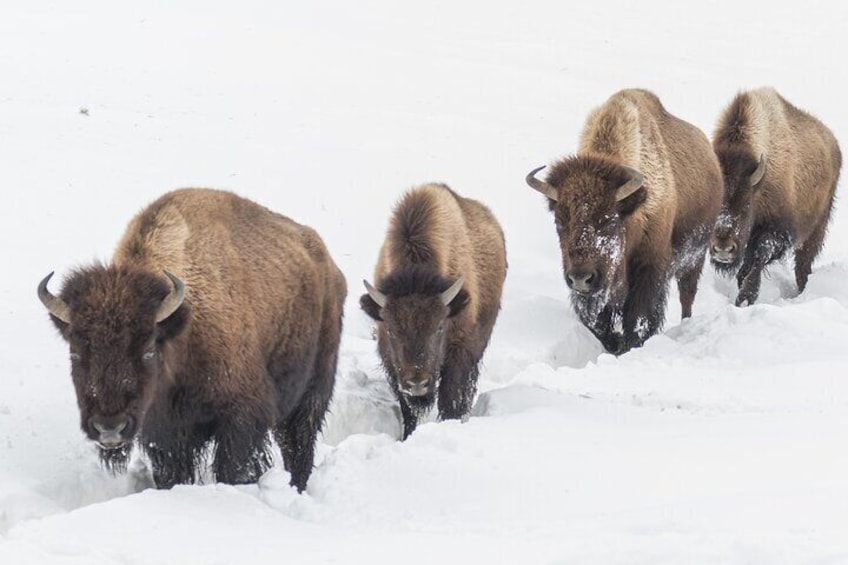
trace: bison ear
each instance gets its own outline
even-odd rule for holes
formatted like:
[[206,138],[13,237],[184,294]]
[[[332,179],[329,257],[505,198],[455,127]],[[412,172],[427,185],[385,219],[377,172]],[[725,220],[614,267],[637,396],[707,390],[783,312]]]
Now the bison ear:
[[161,343],[172,339],[181,333],[186,327],[189,316],[189,308],[187,304],[183,303],[169,316],[160,322],[156,323],[156,338],[157,342]]
[[470,295],[463,287],[450,302],[448,305],[449,311],[448,317],[454,317],[463,311],[470,301]]
[[383,321],[380,315],[381,308],[367,292],[360,297],[360,305],[362,310],[370,317],[376,321]]

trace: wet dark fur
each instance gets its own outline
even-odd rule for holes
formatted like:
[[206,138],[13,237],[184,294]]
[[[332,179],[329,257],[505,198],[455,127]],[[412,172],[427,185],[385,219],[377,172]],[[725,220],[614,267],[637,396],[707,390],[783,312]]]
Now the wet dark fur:
[[[436,267],[439,257],[459,252],[448,243],[434,240],[432,224],[437,204],[425,193],[412,190],[395,210],[385,247],[397,266],[391,271],[377,273],[375,282],[378,289],[388,297],[386,308],[382,310],[366,292],[360,299],[361,308],[378,323],[378,348],[389,384],[400,405],[403,424],[403,439],[407,438],[416,428],[420,416],[438,402],[439,417],[443,419],[462,418],[469,412],[476,392],[478,365],[488,343],[500,304],[500,292],[505,274],[505,252],[502,232],[491,214],[477,203],[463,198],[450,191],[463,210],[469,230],[482,229],[470,221],[474,218],[496,229],[499,240],[487,242],[495,259],[487,269],[477,269],[478,285],[488,285],[489,295],[495,295],[495,300],[482,300],[482,293],[464,287],[446,308],[437,297],[453,284],[461,273],[440,272]],[[404,374],[412,370],[398,360],[398,354],[392,348],[392,339],[403,340],[393,346],[406,352],[402,357],[408,359],[420,351],[426,358],[426,364],[435,376],[436,384],[423,397],[403,394],[400,384]],[[401,338],[388,336],[383,317],[385,309],[392,309],[393,320],[400,320],[399,326],[413,329]],[[468,305],[477,300],[476,318],[470,315]],[[442,324],[445,328],[443,339],[434,333]],[[461,259],[474,268],[473,258],[469,256]]]
[[[94,412],[107,415],[124,411],[135,414],[140,424],[134,442],[149,456],[156,485],[161,488],[198,481],[204,459],[211,454],[213,474],[218,481],[229,483],[253,482],[270,466],[269,431],[273,431],[295,487],[304,489],[312,468],[314,443],[332,394],[341,328],[341,310],[346,292],[343,277],[311,231],[246,200],[219,191],[187,190],[169,193],[145,210],[131,225],[119,249],[129,250],[130,262],[81,268],[67,278],[60,295],[71,308],[71,325],[50,316],[79,358],[71,363],[83,430],[93,439],[97,438],[87,419]],[[312,273],[302,272],[297,277],[318,276],[325,286],[315,289],[305,286],[289,272],[278,272],[277,293],[284,293],[287,279],[304,294],[289,303],[304,305],[291,311],[291,318],[270,320],[284,295],[262,297],[239,291],[239,286],[221,287],[204,275],[202,288],[191,288],[191,277],[186,280],[187,296],[180,309],[157,325],[154,318],[163,298],[170,292],[170,282],[160,274],[163,267],[178,273],[186,269],[227,269],[237,277],[246,266],[231,254],[233,247],[251,240],[257,229],[268,238],[255,241],[253,249],[240,251],[253,257],[251,268],[271,274],[276,263],[263,263],[262,254],[284,254],[309,241],[307,253],[315,259]],[[209,227],[230,216],[232,241],[215,247],[218,265],[191,266],[191,254],[200,250],[187,245],[188,264],[165,264],[154,270],[140,264],[151,256],[144,246],[159,223],[159,210],[178,201],[192,211],[193,221]],[[240,311],[248,327],[280,334],[257,338],[276,345],[269,351],[242,351],[235,357],[230,351],[239,349],[237,334],[227,334],[226,323],[240,333],[235,319],[228,320],[224,311]],[[132,443],[118,449],[100,450],[102,462],[111,471],[125,471]],[[295,233],[304,228],[302,239],[286,239],[279,229],[280,224]],[[145,362],[141,354],[155,344],[156,358]],[[243,306],[258,299],[269,306],[252,310]]]
[[[800,294],[805,288],[812,264],[822,247],[830,219],[841,166],[841,152],[831,132],[818,120],[794,106],[778,95],[778,104],[788,121],[788,129],[780,122],[764,124],[760,127],[770,130],[771,142],[763,152],[768,165],[761,181],[753,187],[748,180],[757,168],[761,154],[754,146],[750,96],[756,92],[738,94],[725,111],[714,135],[713,146],[720,164],[726,188],[722,217],[729,218],[724,225],[717,224],[713,236],[714,242],[735,242],[739,251],[730,262],[710,261],[716,271],[725,276],[735,276],[739,290],[736,300],[737,305],[751,304],[757,301],[762,274],[769,264],[784,259],[794,248],[796,285]],[[814,213],[792,204],[793,196],[808,202],[817,198],[824,202],[823,212]],[[812,169],[827,178],[824,182],[815,180],[809,173]],[[802,173],[797,175],[790,173],[797,168]]]

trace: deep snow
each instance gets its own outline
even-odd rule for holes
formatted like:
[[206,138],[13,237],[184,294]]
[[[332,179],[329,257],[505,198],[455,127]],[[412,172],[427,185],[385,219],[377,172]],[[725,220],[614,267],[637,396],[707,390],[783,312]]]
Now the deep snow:
[[[771,83],[791,101],[819,116],[845,145],[848,135],[846,48],[848,7],[834,2],[670,3],[657,2],[523,3],[510,5],[448,1],[411,4],[377,0],[289,5],[274,2],[210,3],[19,2],[5,7],[0,23],[0,143],[2,191],[0,230],[5,267],[0,301],[0,563],[78,564],[342,562],[703,563],[848,563],[848,212],[841,196],[826,245],[804,294],[796,298],[790,264],[771,268],[755,307],[734,308],[735,286],[706,267],[691,321],[680,324],[676,290],[670,294],[666,328],[642,347],[616,359],[606,354],[570,310],[553,223],[542,198],[522,183],[527,170],[573,151],[587,112],[619,88],[636,86],[654,89],[670,111],[711,133],[715,119],[737,90]],[[166,190],[190,185],[231,189],[318,229],[347,277],[350,289],[336,395],[307,494],[294,494],[279,464],[253,486],[200,485],[155,492],[132,475],[109,477],[80,433],[66,350],[35,297],[35,286],[45,273],[108,257],[131,215]],[[426,181],[441,181],[491,207],[507,233],[509,269],[502,310],[482,371],[480,395],[469,422],[428,422],[401,444],[398,412],[380,373],[369,321],[357,308],[360,280],[371,275],[391,206],[403,190]]]

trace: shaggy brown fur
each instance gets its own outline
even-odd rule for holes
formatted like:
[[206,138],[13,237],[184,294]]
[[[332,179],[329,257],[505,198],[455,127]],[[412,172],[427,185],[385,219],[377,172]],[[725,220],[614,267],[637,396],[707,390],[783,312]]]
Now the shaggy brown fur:
[[[817,119],[789,103],[771,87],[738,94],[721,116],[714,137],[713,145],[721,165],[727,192],[722,212],[715,228],[711,250],[713,264],[721,273],[736,274],[739,289],[736,305],[753,304],[758,296],[762,272],[769,263],[781,259],[789,249],[794,249],[796,281],[799,293],[804,291],[813,261],[821,249],[829,221],[841,166],[841,153],[833,133]],[[762,156],[764,169],[757,170]]]
[[[572,303],[581,320],[611,353],[619,354],[639,345],[659,330],[664,320],[668,279],[673,275],[677,278],[683,317],[689,317],[711,232],[724,193],[718,163],[703,132],[668,113],[654,94],[644,90],[622,90],[590,114],[580,139],[577,155],[558,161],[550,170],[545,184],[528,176],[528,183],[548,197],[560,240],[565,279],[572,291]],[[628,195],[627,186],[639,186],[639,176],[644,175],[641,187]]]
[[[212,467],[217,480],[229,483],[253,482],[268,467],[268,432],[273,429],[293,484],[302,491],[312,470],[314,441],[321,426],[333,390],[346,287],[344,279],[315,231],[232,193],[202,189],[182,189],[164,195],[132,219],[109,265],[97,265],[77,270],[68,277],[60,294],[70,311],[70,324],[51,316],[70,347],[82,429],[92,440],[102,440],[102,427],[122,429],[122,446],[101,450],[105,463],[118,468],[125,465],[133,437],[150,458],[155,482],[160,488],[197,480],[197,467],[208,445],[215,445]],[[185,283],[185,300],[174,314],[157,324],[154,316],[172,287],[162,270],[170,271]]]
[[[387,300],[382,309],[368,293],[360,301],[363,310],[378,322],[378,348],[391,386],[400,403],[405,439],[414,431],[421,413],[431,407],[438,395],[439,416],[444,419],[464,417],[470,410],[476,390],[479,362],[488,343],[500,306],[500,299],[507,268],[504,238],[500,226],[489,210],[477,201],[461,197],[444,185],[428,184],[409,191],[395,208],[375,272],[375,285]],[[461,277],[465,280],[454,300],[446,304],[439,297]]]

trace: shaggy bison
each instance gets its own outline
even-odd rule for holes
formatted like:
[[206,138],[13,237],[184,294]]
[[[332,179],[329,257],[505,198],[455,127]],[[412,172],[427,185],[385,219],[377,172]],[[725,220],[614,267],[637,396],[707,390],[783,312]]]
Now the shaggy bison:
[[217,480],[228,483],[254,482],[269,464],[268,432],[273,429],[294,487],[304,489],[312,469],[314,443],[333,391],[346,287],[344,279],[315,231],[229,192],[185,188],[163,196],[132,219],[109,265],[98,264],[73,271],[56,297],[46,289],[52,273],[39,284],[38,294],[70,348],[71,370],[84,433],[99,446],[102,460],[112,470],[124,469],[134,439],[149,457],[156,486],[161,488],[197,480],[198,466],[213,441],[212,469]]
[[713,234],[711,250],[711,262],[720,273],[731,275],[735,273],[739,289],[736,305],[753,304],[758,297],[762,272],[767,265],[782,258],[789,249],[794,248],[796,281],[799,293],[805,289],[812,263],[822,247],[830,216],[841,165],[841,153],[834,135],[820,121],[789,103],[771,87],[738,94],[721,116],[714,137],[713,145],[721,166],[726,188],[724,204]]
[[501,293],[507,267],[503,232],[490,211],[477,201],[461,197],[443,184],[428,184],[409,191],[395,207],[375,271],[375,287],[364,281],[367,291],[360,299],[362,309],[378,323],[378,349],[392,389],[400,404],[403,422],[403,440],[415,430],[420,415],[432,406],[437,395],[439,416],[443,419],[463,418],[470,410],[476,389],[478,365],[489,340],[500,306]]
[[528,173],[526,184],[548,197],[560,242],[565,277],[577,315],[609,352],[619,354],[639,345],[659,330],[664,321],[668,280],[673,274],[677,278],[683,317],[689,317],[712,229],[721,204],[723,190],[720,168],[708,140],[700,130],[668,113],[655,95],[645,90],[624,90],[615,94],[590,114],[581,136],[577,155],[556,162],[543,182],[534,176],[543,166]]

